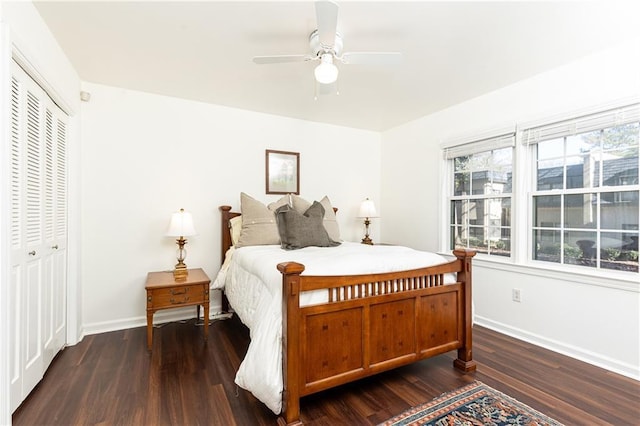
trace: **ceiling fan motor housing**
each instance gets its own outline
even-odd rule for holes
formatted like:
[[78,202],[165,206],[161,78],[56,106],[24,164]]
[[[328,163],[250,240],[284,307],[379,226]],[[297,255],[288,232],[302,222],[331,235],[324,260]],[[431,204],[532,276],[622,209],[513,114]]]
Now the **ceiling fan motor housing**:
[[336,33],[335,40],[333,46],[323,46],[320,42],[319,34],[317,29],[310,34],[309,39],[310,48],[314,55],[318,57],[325,53],[332,53],[335,57],[339,57],[342,52],[343,46],[342,36],[338,33]]

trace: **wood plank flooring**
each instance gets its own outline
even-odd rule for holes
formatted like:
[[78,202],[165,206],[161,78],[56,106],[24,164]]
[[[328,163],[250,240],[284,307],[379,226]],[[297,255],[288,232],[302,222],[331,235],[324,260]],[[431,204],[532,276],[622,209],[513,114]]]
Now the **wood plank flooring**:
[[[146,331],[144,327],[89,336],[76,346],[67,348],[58,355],[41,382],[13,416],[13,425],[275,425],[277,417],[252,395],[234,385],[235,372],[246,350],[249,339],[247,330],[235,319],[211,323],[208,345],[202,341],[202,327],[195,325],[193,320],[185,323],[171,323],[154,330],[154,346],[151,355],[146,351]],[[476,325],[474,329],[474,357],[478,363],[477,372],[463,375],[452,367],[454,352],[304,398],[301,403],[302,421],[307,425],[374,425],[407,409],[475,380],[479,380],[568,425],[640,425],[640,382],[607,371],[543,349]]]

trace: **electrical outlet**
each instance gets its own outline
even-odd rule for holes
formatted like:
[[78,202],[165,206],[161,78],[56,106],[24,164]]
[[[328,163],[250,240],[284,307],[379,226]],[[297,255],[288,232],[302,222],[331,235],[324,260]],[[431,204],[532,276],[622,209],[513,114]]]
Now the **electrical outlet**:
[[516,302],[521,302],[521,290],[516,288],[513,288],[512,291],[512,300]]

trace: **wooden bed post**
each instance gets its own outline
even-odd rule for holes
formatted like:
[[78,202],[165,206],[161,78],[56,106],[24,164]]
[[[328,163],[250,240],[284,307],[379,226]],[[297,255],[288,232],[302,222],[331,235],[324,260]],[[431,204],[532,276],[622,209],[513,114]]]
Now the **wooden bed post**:
[[[229,220],[239,214],[231,212],[232,206],[223,205],[219,207],[222,215],[221,226],[221,239],[222,243],[221,248],[221,265],[224,263],[227,251],[232,245],[230,225]],[[229,305],[228,300],[223,290],[221,290],[221,308],[223,312],[229,312]]]
[[467,372],[476,370],[476,363],[472,358],[472,289],[471,259],[477,254],[474,250],[462,249],[457,249],[452,251],[461,263],[460,271],[457,275],[457,281],[464,283],[463,290],[464,306],[465,306],[463,322],[464,333],[463,340],[463,346],[458,349],[458,357],[454,361],[454,367],[462,371]]
[[282,409],[286,425],[302,425],[299,419],[300,415],[300,379],[301,370],[300,365],[302,357],[301,353],[299,307],[300,290],[300,275],[305,269],[303,265],[295,262],[277,264],[277,269],[283,274],[282,301],[282,311],[283,333],[282,339],[283,349],[283,405]]
[[222,224],[221,235],[221,239],[222,243],[221,248],[221,264],[224,263],[226,252],[232,244],[231,240],[231,236],[229,228],[229,221],[231,218],[230,212],[232,207],[227,205],[223,205],[219,207],[222,215],[222,219],[221,224]]

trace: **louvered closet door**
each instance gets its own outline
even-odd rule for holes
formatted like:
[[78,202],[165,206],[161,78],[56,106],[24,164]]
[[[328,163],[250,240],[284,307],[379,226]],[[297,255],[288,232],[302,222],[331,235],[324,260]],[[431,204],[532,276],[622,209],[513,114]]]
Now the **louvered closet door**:
[[57,108],[50,100],[44,109],[45,128],[44,139],[44,187],[44,248],[46,256],[44,260],[43,301],[43,336],[44,346],[43,361],[46,368],[65,343],[66,321],[66,231],[67,227],[66,218],[66,123],[59,118],[61,111],[56,111]]
[[12,281],[10,290],[11,300],[11,328],[12,350],[10,358],[11,380],[11,405],[13,411],[40,380],[52,359],[65,343],[66,290],[66,117],[44,92],[14,61],[12,67],[11,120],[11,180],[10,184],[11,228],[11,253]]

